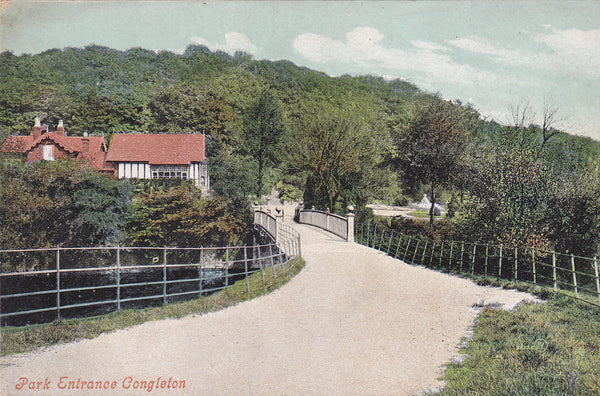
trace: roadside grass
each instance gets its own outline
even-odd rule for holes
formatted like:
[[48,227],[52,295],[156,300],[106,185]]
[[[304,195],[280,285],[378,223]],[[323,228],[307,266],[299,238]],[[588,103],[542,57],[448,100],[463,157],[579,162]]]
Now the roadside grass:
[[461,363],[450,363],[443,378],[447,383],[439,395],[600,395],[600,308],[575,299],[530,285],[530,290],[523,284],[518,289],[534,292],[548,300],[542,304],[524,304],[514,312],[485,308],[479,316],[471,339],[466,341],[467,346],[461,350],[465,358]]
[[[408,215],[418,219],[429,219],[429,211],[427,210],[417,210],[410,212]],[[438,215],[434,216],[435,219],[440,219],[444,216],[436,216]]]
[[163,306],[140,309],[129,309],[95,317],[64,320],[44,324],[19,327],[5,327],[0,330],[1,339],[0,344],[0,355],[23,353],[42,347],[93,338],[101,334],[141,324],[149,321],[165,319],[175,319],[190,315],[199,315],[220,310],[269,293],[279,288],[290,280],[304,268],[306,262],[301,258],[294,258],[287,263],[284,276],[280,266],[276,267],[274,278],[272,268],[264,269],[264,287],[261,271],[257,271],[248,277],[250,292],[247,291],[246,279],[239,280],[229,287],[209,296],[183,302],[171,303]]

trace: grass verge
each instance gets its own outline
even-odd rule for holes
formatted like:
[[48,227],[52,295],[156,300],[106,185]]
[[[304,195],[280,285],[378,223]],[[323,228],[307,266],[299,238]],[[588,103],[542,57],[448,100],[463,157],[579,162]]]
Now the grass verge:
[[447,383],[440,395],[600,395],[600,308],[559,294],[550,293],[545,304],[525,304],[514,312],[491,309],[485,309],[478,318],[472,338],[461,351],[465,356],[463,363],[452,363],[447,367],[444,378]]
[[4,355],[28,352],[37,348],[89,338],[93,338],[101,334],[141,324],[145,322],[170,318],[180,318],[188,315],[209,313],[267,294],[285,284],[304,268],[305,262],[300,258],[296,258],[287,262],[284,276],[278,266],[276,270],[278,276],[274,277],[271,268],[264,271],[265,284],[263,285],[261,271],[257,271],[248,277],[250,289],[248,293],[245,279],[240,280],[229,287],[212,295],[188,301],[168,304],[163,306],[141,309],[130,309],[90,318],[83,318],[57,321],[45,324],[19,327],[8,327],[0,329],[1,338],[0,349],[0,354]]

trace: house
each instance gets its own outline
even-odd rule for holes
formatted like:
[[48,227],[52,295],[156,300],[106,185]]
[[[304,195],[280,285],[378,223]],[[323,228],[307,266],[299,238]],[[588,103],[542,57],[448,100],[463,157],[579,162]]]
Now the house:
[[153,179],[176,178],[193,180],[206,196],[210,194],[210,184],[205,145],[205,134],[170,134],[134,133],[132,134],[114,134],[105,160],[113,165],[118,178],[135,179]]
[[104,174],[127,179],[155,179],[176,178],[192,180],[205,196],[210,194],[210,183],[206,153],[205,134],[181,134],[121,133],[113,135],[108,150],[103,136],[67,136],[65,132],[63,122],[59,122],[56,131],[50,132],[47,126],[41,124],[40,118],[36,117],[35,124],[29,135],[17,136],[8,136],[0,148],[2,152],[20,154],[25,162],[32,162],[42,160],[51,161],[66,157],[80,161],[85,161],[96,170]]
[[79,161],[84,161],[99,172],[109,175],[114,174],[114,167],[105,161],[107,151],[103,136],[72,136],[66,135],[62,119],[58,124],[55,131],[51,132],[47,125],[42,125],[39,117],[36,117],[34,125],[29,135],[15,136],[8,136],[0,147],[0,151],[20,155],[25,162],[32,162],[42,160],[52,161],[62,158],[69,158]]

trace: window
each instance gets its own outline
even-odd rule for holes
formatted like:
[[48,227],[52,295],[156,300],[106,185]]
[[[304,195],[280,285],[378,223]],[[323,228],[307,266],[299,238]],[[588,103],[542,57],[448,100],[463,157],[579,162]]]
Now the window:
[[49,161],[53,161],[54,160],[53,151],[53,145],[44,145],[43,148],[43,160]]
[[157,179],[178,178],[187,180],[189,170],[188,166],[182,165],[155,165],[151,167],[152,179]]

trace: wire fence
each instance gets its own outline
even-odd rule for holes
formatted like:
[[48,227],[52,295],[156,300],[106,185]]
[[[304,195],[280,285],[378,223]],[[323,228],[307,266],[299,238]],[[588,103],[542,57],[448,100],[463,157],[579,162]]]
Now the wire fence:
[[58,319],[97,315],[128,308],[138,308],[160,305],[208,295],[223,289],[243,278],[250,293],[248,275],[261,270],[263,286],[265,282],[265,270],[270,269],[276,278],[278,270],[284,276],[286,263],[291,259],[300,255],[300,242],[299,233],[287,226],[279,224],[277,242],[244,246],[186,248],[166,247],[100,247],[0,250],[0,263],[4,268],[15,267],[18,271],[0,273],[0,319],[2,325],[18,325],[47,322]]
[[598,259],[522,247],[509,247],[501,245],[448,241],[438,242],[419,237],[410,237],[376,223],[368,223],[357,226],[356,242],[382,251],[395,258],[399,258],[408,263],[421,265],[431,268],[456,273],[488,276],[500,279],[515,280],[553,288],[555,292],[560,292],[600,306],[600,283]]

